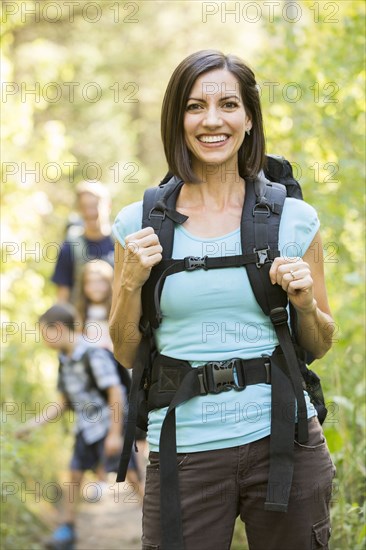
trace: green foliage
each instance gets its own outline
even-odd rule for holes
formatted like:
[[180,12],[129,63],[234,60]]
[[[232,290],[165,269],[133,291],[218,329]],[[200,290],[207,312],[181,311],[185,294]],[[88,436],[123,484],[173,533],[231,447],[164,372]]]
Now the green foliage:
[[[51,305],[55,295],[49,280],[54,268],[57,249],[74,202],[74,185],[83,178],[101,178],[113,195],[113,216],[127,203],[141,198],[142,190],[160,180],[166,169],[160,138],[160,108],[167,81],[178,62],[191,52],[205,48],[215,48],[240,55],[254,68],[261,91],[269,152],[282,154],[294,163],[307,201],[314,205],[321,220],[328,294],[337,327],[333,349],[313,367],[321,375],[330,412],[324,428],[337,470],[336,488],[332,503],[333,526],[332,550],[364,548],[364,436],[365,432],[363,310],[363,231],[364,127],[363,2],[352,0],[345,2],[299,2],[302,17],[294,24],[285,19],[285,2],[275,9],[273,21],[262,5],[260,20],[253,22],[255,13],[243,11],[245,2],[229,3],[232,9],[240,3],[240,14],[227,16],[222,2],[211,3],[218,12],[204,17],[204,2],[98,2],[103,16],[93,24],[92,11],[85,12],[85,2],[75,3],[72,21],[65,8],[56,22],[51,8],[38,16],[22,16],[22,9],[40,8],[41,2],[3,2],[2,53],[2,76],[4,83],[19,89],[3,98],[2,153],[3,320],[2,386],[4,411],[10,402],[20,407],[3,422],[3,482],[26,483],[59,481],[67,460],[70,438],[66,439],[60,422],[34,434],[27,442],[14,440],[14,432],[21,422],[22,404],[31,409],[37,402],[42,407],[57,398],[54,389],[57,366],[54,355],[41,345],[37,323],[38,316]],[[51,502],[23,498],[18,494],[5,500],[2,529],[4,548],[36,548],[40,522],[51,514]],[[233,548],[243,548],[243,528],[236,532]],[[13,15],[8,7],[17,3],[20,9]],[[314,250],[315,258],[320,258],[321,251]]]
[[[2,548],[6,549],[19,548],[40,549],[40,539],[49,531],[50,523],[55,521],[55,505],[58,509],[61,502],[62,479],[71,447],[70,436],[65,433],[66,425],[60,421],[32,433],[27,440],[15,440],[14,433],[23,423],[37,413],[44,417],[50,410],[55,399],[54,391],[48,391],[48,401],[45,400],[46,387],[14,378],[12,382],[14,396],[2,403],[2,414],[3,418],[1,447],[2,511],[1,534]],[[7,372],[15,371],[23,364],[7,357]],[[3,383],[10,387],[10,379],[3,376]],[[15,415],[13,408],[14,403],[18,406]]]

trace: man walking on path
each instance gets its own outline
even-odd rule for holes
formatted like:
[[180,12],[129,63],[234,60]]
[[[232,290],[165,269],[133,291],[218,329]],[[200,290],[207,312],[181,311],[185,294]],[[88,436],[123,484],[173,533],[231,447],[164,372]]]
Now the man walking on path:
[[61,249],[56,265],[52,280],[57,286],[57,299],[60,303],[69,301],[74,304],[78,299],[81,272],[85,263],[98,258],[104,260],[113,265],[114,245],[114,240],[111,234],[111,227],[109,218],[110,212],[110,198],[108,190],[100,182],[84,181],[76,185],[77,205],[83,223],[77,235],[68,235],[62,244]]

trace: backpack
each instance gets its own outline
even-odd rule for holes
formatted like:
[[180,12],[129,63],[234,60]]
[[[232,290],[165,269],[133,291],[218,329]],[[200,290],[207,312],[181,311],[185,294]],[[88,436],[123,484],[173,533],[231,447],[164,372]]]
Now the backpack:
[[[97,389],[99,393],[107,403],[107,390],[99,388],[91,365],[91,361],[96,348],[90,347],[83,353],[81,360],[89,377],[90,384],[89,388]],[[131,378],[128,372],[115,358],[112,352],[106,348],[102,348],[103,350],[114,363],[120,380],[120,383],[125,389],[128,396],[131,386]],[[70,408],[73,409],[72,401],[70,400],[61,376],[63,365],[61,361],[59,361],[59,371],[60,389],[67,399]]]
[[[163,247],[163,260],[152,269],[149,279],[142,288],[142,317],[140,323],[141,339],[133,369],[127,428],[117,481],[123,481],[132,445],[135,425],[146,429],[147,414],[150,409],[169,406],[162,428],[160,446],[161,506],[162,540],[164,550],[183,548],[178,480],[174,457],[176,450],[175,409],[179,404],[196,395],[204,395],[232,388],[243,389],[246,384],[263,382],[272,383],[272,394],[285,408],[287,395],[293,397],[292,410],[292,427],[272,405],[270,452],[270,469],[265,510],[286,512],[293,471],[293,450],[295,407],[297,401],[298,429],[296,437],[301,444],[307,441],[307,413],[303,392],[306,388],[317,411],[320,422],[324,421],[327,412],[319,378],[305,364],[312,361],[299,346],[297,341],[295,309],[290,306],[291,334],[288,325],[287,296],[280,286],[271,284],[268,273],[274,258],[280,255],[278,248],[278,238],[280,219],[286,195],[302,200],[300,184],[294,179],[290,163],[282,157],[267,154],[265,170],[256,179],[248,180],[241,222],[242,254],[236,256],[171,259],[175,224],[182,224],[188,218],[175,210],[175,203],[183,181],[168,172],[158,187],[147,189],[144,194],[142,227],[152,226]],[[152,328],[157,328],[161,322],[160,299],[165,279],[170,274],[198,269],[209,269],[245,266],[253,292],[262,310],[272,321],[279,343],[272,356],[266,359],[261,358],[252,365],[246,362],[245,371],[236,371],[238,382],[233,382],[233,371],[241,366],[230,361],[223,365],[216,363],[200,370],[187,366],[183,360],[173,368],[174,360],[159,355],[154,345]],[[158,375],[154,368],[158,357]],[[245,377],[239,380],[239,372]],[[170,498],[165,498],[170,490]]]

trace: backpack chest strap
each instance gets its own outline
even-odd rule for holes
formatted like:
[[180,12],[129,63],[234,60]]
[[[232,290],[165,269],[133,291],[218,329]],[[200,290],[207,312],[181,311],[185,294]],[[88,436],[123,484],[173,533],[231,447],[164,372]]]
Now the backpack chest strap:
[[[185,271],[193,271],[199,269],[205,270],[234,267],[241,267],[253,264],[260,266],[261,262],[261,258],[257,251],[253,251],[253,253],[238,255],[218,257],[210,257],[206,256],[202,257],[188,256],[182,259],[177,259],[163,260],[154,268],[157,279],[155,283],[154,294],[154,307],[156,314],[155,322],[151,325],[155,328],[158,327],[162,319],[160,307],[160,300],[165,280],[168,276]],[[278,250],[268,250],[266,254],[267,261],[271,261],[280,254]]]

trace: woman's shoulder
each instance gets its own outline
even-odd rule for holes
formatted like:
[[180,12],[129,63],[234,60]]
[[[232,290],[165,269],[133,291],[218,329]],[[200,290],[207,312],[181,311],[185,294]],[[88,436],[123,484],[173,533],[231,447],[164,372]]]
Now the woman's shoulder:
[[116,239],[125,247],[125,237],[130,234],[135,232],[141,229],[142,223],[142,200],[135,202],[130,204],[122,208],[117,215],[114,222],[112,227],[112,231]]
[[310,221],[318,218],[317,212],[313,206],[303,200],[291,197],[286,197],[282,214],[282,219],[285,221],[295,220],[299,217],[303,220],[308,220]]
[[293,256],[303,256],[310,244],[316,233],[319,229],[320,225],[319,219],[315,208],[306,202],[295,198],[287,197],[285,201],[281,218],[279,236],[280,251],[288,250],[289,245],[294,246],[295,250],[294,254],[287,253],[284,255]]

